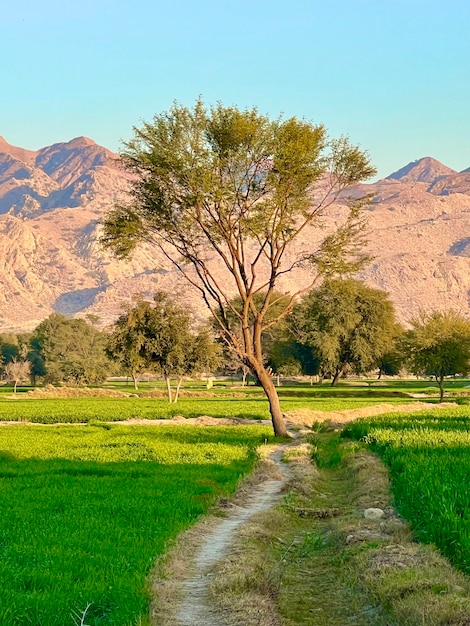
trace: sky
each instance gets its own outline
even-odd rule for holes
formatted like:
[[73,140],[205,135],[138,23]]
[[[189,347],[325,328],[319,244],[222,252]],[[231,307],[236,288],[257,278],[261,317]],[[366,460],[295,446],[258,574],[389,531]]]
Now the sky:
[[205,103],[255,107],[272,117],[295,115],[325,125],[331,137],[346,136],[368,152],[380,178],[423,156],[431,156],[459,171],[470,167],[470,2],[466,0],[258,0],[0,0],[0,38],[2,53],[0,105],[0,134],[11,144],[34,150],[83,135],[116,152],[132,135],[132,128],[170,108],[174,100],[191,107],[200,95]]

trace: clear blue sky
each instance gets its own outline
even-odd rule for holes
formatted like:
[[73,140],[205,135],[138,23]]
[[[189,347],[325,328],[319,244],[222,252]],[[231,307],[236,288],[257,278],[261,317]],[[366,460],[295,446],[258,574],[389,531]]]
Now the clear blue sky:
[[133,126],[170,107],[174,99],[191,106],[200,94],[208,105],[220,101],[225,105],[256,106],[262,113],[296,115],[324,123],[332,136],[347,135],[369,152],[382,177],[419,157],[432,156],[458,171],[470,167],[470,2],[466,0],[258,0],[0,0],[0,39],[2,50],[0,113],[0,133],[9,143],[32,149],[84,135],[113,150],[119,150],[120,141],[130,139]]

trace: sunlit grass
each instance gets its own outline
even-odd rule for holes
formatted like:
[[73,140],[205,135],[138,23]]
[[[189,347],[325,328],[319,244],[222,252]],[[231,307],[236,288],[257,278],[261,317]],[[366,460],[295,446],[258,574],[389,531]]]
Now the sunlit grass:
[[163,552],[168,542],[207,510],[217,497],[232,492],[240,479],[253,465],[254,447],[270,437],[270,430],[262,426],[238,428],[164,427],[139,427],[16,426],[0,429],[0,624],[43,624],[48,626],[73,624],[73,615],[79,614],[90,604],[85,623],[94,626],[108,624],[131,625],[146,624],[148,605],[146,578],[155,558]]
[[345,429],[344,435],[363,440],[382,456],[390,470],[394,495],[398,509],[412,524],[419,539],[426,542],[435,543],[446,556],[467,573],[470,573],[470,494],[468,487],[470,476],[470,411],[467,406],[452,409],[408,415],[386,415],[356,422]]

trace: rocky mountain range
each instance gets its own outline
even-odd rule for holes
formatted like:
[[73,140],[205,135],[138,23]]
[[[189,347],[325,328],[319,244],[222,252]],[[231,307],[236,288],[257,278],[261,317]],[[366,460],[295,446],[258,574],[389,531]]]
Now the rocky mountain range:
[[[116,155],[84,137],[32,151],[13,146],[0,137],[0,332],[29,331],[54,311],[77,316],[96,315],[103,326],[110,324],[134,295],[141,293],[147,298],[160,289],[174,293],[203,314],[201,303],[167,260],[145,245],[129,261],[121,262],[102,250],[98,242],[100,221],[109,209],[124,199],[130,182],[129,175],[121,169]],[[370,185],[362,185],[360,191],[372,194],[373,200],[367,210],[369,215],[369,250],[374,259],[360,277],[372,285],[389,292],[401,320],[406,322],[421,309],[455,308],[470,314],[470,168],[459,173],[429,157],[425,157]],[[307,269],[284,276],[281,289],[287,291],[308,283]],[[304,251],[313,243],[308,234],[296,245]]]

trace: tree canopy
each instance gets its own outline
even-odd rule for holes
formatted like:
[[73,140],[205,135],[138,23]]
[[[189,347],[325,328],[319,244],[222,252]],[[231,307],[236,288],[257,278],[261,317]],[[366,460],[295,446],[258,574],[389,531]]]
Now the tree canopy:
[[[276,321],[268,321],[268,313],[274,303],[273,295],[279,278],[301,264],[309,264],[312,270],[311,288],[318,274],[352,271],[364,262],[361,239],[364,224],[360,210],[365,201],[348,193],[348,188],[370,178],[375,172],[366,154],[346,139],[329,139],[324,126],[293,117],[273,120],[253,109],[244,110],[219,104],[209,109],[199,100],[192,109],[177,104],[134,131],[134,138],[126,144],[121,156],[124,165],[133,173],[135,182],[128,203],[113,210],[105,219],[102,243],[124,259],[142,240],[154,243],[199,292],[220,328],[223,338],[255,372],[268,397],[274,430],[278,435],[286,432],[276,390],[263,362],[261,335]],[[311,226],[322,233],[321,243],[305,253],[289,255],[295,240]],[[243,336],[232,332],[227,316],[228,308],[239,318]],[[329,209],[339,224],[335,230],[322,231]],[[286,305],[278,317],[286,316],[302,289],[290,294]],[[243,306],[239,311],[230,305],[234,295],[240,296]],[[347,210],[343,220],[334,206],[338,199]],[[255,303],[255,294],[264,293],[261,303]]]
[[[219,361],[218,349],[209,332],[203,328],[197,333],[192,332],[192,320],[189,310],[181,306],[164,293],[160,292],[154,296],[153,303],[139,298],[136,304],[119,317],[110,336],[107,349],[110,356],[119,360],[132,374],[136,387],[139,374],[148,369],[164,376],[167,385],[168,401],[177,402],[181,382],[184,376],[211,371],[216,368]],[[171,386],[171,378],[179,379],[174,395]]]
[[110,367],[110,363],[105,354],[106,335],[82,319],[71,319],[55,312],[38,325],[33,334],[31,340],[32,349],[27,358],[34,364],[42,365],[46,382],[56,383],[61,382],[80,384],[95,384],[103,382],[107,377]]
[[298,341],[313,348],[315,355],[319,358],[321,370],[332,374],[333,378],[332,385],[350,368],[356,373],[363,373],[379,365],[380,358],[390,351],[398,331],[393,306],[385,292],[371,288],[356,279],[331,279],[324,281],[320,287],[311,291],[295,309],[291,317],[291,330]]
[[466,375],[470,368],[470,319],[453,310],[447,311],[435,311],[431,313],[420,313],[411,323],[412,327],[406,334],[404,340],[404,350],[408,359],[408,364],[412,372],[419,375],[433,376],[439,386],[441,402],[444,395],[444,379],[449,376],[459,375]]

